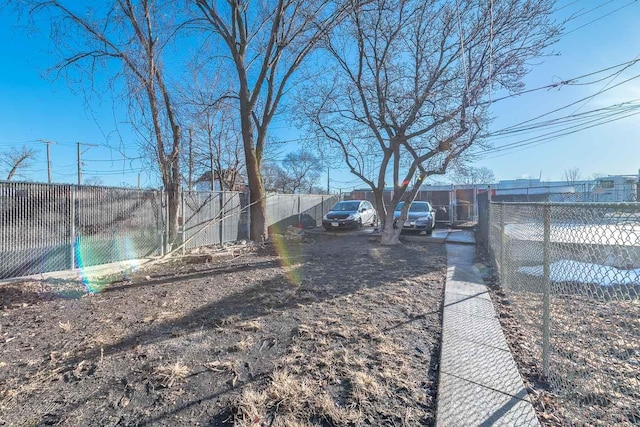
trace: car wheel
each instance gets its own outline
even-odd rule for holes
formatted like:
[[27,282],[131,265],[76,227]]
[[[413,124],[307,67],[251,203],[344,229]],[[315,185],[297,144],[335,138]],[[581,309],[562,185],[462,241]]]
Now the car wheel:
[[426,235],[432,235],[433,231],[433,229],[427,229],[426,231]]

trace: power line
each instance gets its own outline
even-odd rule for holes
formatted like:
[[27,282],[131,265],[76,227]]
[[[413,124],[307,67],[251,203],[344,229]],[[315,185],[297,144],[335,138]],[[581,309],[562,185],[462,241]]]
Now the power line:
[[[611,66],[579,76],[563,80],[559,82],[546,85],[526,90],[513,94],[508,95],[489,101],[484,101],[476,104],[473,106],[479,106],[491,104],[500,101],[520,96],[526,94],[547,89],[561,88],[563,86],[584,86],[594,84],[609,78],[618,74],[639,62],[640,62],[640,58],[635,58],[635,59]],[[577,83],[575,81],[588,77],[602,73],[614,69],[619,68],[624,67],[623,69],[591,82],[581,83]]]
[[590,13],[611,3],[616,0],[609,0],[607,2],[594,7],[584,12],[578,14],[571,17],[571,19],[575,19],[579,18],[579,17]]
[[555,13],[568,7],[582,0],[575,0],[570,3],[561,7],[558,8],[553,11],[553,13]]
[[606,117],[594,119],[588,122],[577,125],[567,127],[556,131],[530,138],[518,141],[491,149],[487,149],[483,152],[489,154],[502,153],[491,156],[481,156],[485,159],[500,157],[504,155],[519,151],[518,149],[532,148],[547,142],[588,129],[640,114],[640,111],[635,111],[640,108],[639,104],[632,109],[628,109]]
[[101,163],[109,162],[111,163],[123,161],[129,161],[145,159],[147,157],[145,156],[131,157],[123,156],[122,158],[114,159],[83,159],[84,162],[103,162]]
[[[565,36],[581,29],[602,19],[627,7],[636,2],[638,0],[632,0],[631,2],[599,17],[592,20],[574,29],[563,34]],[[595,9],[598,7],[594,8]]]
[[500,137],[510,136],[517,133],[525,133],[528,131],[534,131],[544,127],[550,127],[562,125],[566,122],[580,120],[587,116],[594,115],[594,113],[604,114],[613,110],[615,111],[623,109],[634,109],[639,107],[638,103],[640,98],[637,99],[609,106],[587,111],[582,113],[573,113],[569,115],[548,120],[541,122],[518,126],[513,126],[492,132],[487,136]]
[[545,117],[549,115],[570,107],[579,103],[583,101],[592,99],[596,96],[629,82],[640,77],[640,74],[638,74],[613,86],[606,88],[604,88],[594,94],[588,96],[580,99],[571,103],[535,117],[516,124],[502,130],[508,130],[515,127],[528,123],[532,122],[540,118]]
[[504,152],[497,154],[491,156],[483,157],[483,159],[492,159],[497,158],[536,147],[551,141],[556,140],[563,136],[569,135],[584,130],[604,124],[619,120],[640,114],[640,112],[635,113],[613,119],[608,122],[595,124],[581,129],[552,137],[539,141],[535,141],[515,148],[510,151],[505,150]]

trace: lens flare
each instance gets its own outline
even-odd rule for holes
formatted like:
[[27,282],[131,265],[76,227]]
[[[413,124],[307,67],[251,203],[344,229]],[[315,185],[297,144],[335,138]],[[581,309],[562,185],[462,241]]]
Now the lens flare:
[[283,236],[275,235],[274,240],[274,244],[282,267],[284,268],[287,279],[292,285],[299,286],[302,282],[300,271],[301,264],[295,260],[291,252],[291,248],[287,241]]
[[[138,255],[131,237],[118,237],[106,244],[102,242],[77,236],[74,249],[77,267],[79,272],[82,283],[88,292],[94,294],[104,291],[109,281],[104,279],[105,271],[103,264],[106,254],[113,253],[117,255],[116,259],[123,260],[118,266],[122,275],[126,277],[130,271],[135,269],[139,266]],[[109,269],[112,275],[114,269]]]

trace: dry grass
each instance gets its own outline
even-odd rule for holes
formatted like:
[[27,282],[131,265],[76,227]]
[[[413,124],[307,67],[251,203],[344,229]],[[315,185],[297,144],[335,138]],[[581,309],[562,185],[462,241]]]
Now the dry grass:
[[247,321],[239,323],[237,326],[240,329],[244,331],[257,332],[262,330],[263,326],[259,321],[255,320],[250,320],[252,321]]
[[72,326],[70,322],[68,321],[66,322],[59,322],[58,325],[63,331],[67,333],[71,331],[72,330]]
[[350,379],[352,388],[351,393],[353,400],[361,404],[370,401],[375,401],[384,396],[386,391],[384,386],[375,377],[364,371],[354,371],[351,375]]
[[95,334],[91,336],[89,342],[88,341],[90,347],[102,347],[112,345],[120,341],[127,335],[128,331],[124,326],[120,325],[108,325],[107,327],[99,329]]
[[[438,341],[439,316],[434,309],[441,303],[443,250],[423,244],[384,249],[364,239],[355,246],[350,239],[334,238],[290,248],[297,264],[285,270],[270,251],[234,265],[187,267],[153,271],[154,277],[136,280],[139,285],[76,300],[56,299],[27,309],[8,309],[0,332],[5,337],[0,366],[0,424],[19,425],[32,418],[42,425],[110,425],[114,423],[187,426],[216,425],[302,427],[338,426],[431,425],[435,415],[435,382],[429,371]],[[50,404],[55,405],[50,412],[40,412]],[[409,316],[418,311],[423,317]]]
[[241,317],[237,315],[232,315],[224,318],[220,320],[219,325],[222,327],[232,325],[235,323],[238,323],[241,319]]
[[[279,369],[275,370],[265,388],[246,387],[235,403],[236,426],[277,425],[281,426],[352,425],[362,424],[368,411],[384,412],[383,408],[389,400],[403,403],[403,409],[388,415],[398,425],[423,425],[428,418],[422,405],[429,405],[429,398],[421,384],[427,383],[425,376],[428,366],[420,365],[421,375],[416,375],[414,351],[415,343],[406,343],[395,331],[385,332],[383,327],[390,324],[382,322],[373,306],[383,305],[393,312],[392,319],[398,319],[398,325],[407,321],[400,313],[406,312],[405,304],[412,302],[412,291],[403,287],[414,287],[416,291],[425,284],[418,280],[382,288],[360,290],[354,294],[320,305],[318,315],[298,325],[296,332]],[[405,330],[411,330],[412,326],[405,326]]]
[[191,373],[189,367],[183,364],[179,360],[174,364],[165,365],[155,368],[154,375],[159,382],[165,387],[170,388],[184,381]]
[[251,426],[269,425],[286,427],[291,426],[311,426],[309,419],[315,414],[319,414],[334,425],[344,425],[362,423],[362,413],[354,408],[340,408],[327,392],[320,391],[306,379],[301,377],[286,370],[277,370],[272,375],[269,383],[264,391],[258,391],[252,388],[246,388],[236,401],[237,412],[236,425],[240,427]]
[[217,361],[208,362],[203,364],[206,368],[212,371],[217,372],[234,372],[236,369],[236,362],[228,360],[224,361],[217,360]]
[[250,336],[246,336],[228,348],[229,353],[230,352],[243,352],[249,349],[254,343],[254,339]]
[[611,425],[628,426],[640,424],[640,369],[638,363],[640,359],[640,300],[620,301],[604,301],[577,295],[553,296],[551,306],[552,329],[551,334],[551,356],[550,363],[551,377],[548,384],[542,380],[542,338],[540,314],[542,310],[541,295],[525,292],[509,292],[510,305],[500,307],[503,317],[502,322],[520,369],[533,393],[533,400],[543,425],[583,425],[606,426]]

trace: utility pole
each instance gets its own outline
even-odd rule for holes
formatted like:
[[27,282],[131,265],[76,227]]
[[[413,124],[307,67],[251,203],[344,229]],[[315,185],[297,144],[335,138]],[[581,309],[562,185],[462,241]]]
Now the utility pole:
[[82,177],[81,166],[81,143],[77,141],[77,185],[80,186],[81,184]]
[[52,183],[51,170],[50,149],[50,144],[55,144],[55,142],[48,140],[40,139],[39,141],[45,144],[46,144],[47,167],[48,177],[48,183]]
[[189,129],[189,163],[188,168],[189,166],[188,173],[188,188],[190,192],[193,188],[193,168],[194,164],[193,163],[192,142],[193,142],[192,137],[193,130],[191,126]]
[[82,145],[86,146],[90,146],[97,147],[97,145],[95,144],[89,144],[85,143],[77,142],[77,174],[78,180],[77,185],[80,186],[82,181],[81,156],[82,152],[81,151],[81,147]]
[[330,169],[331,168],[327,167],[327,194],[330,194]]

